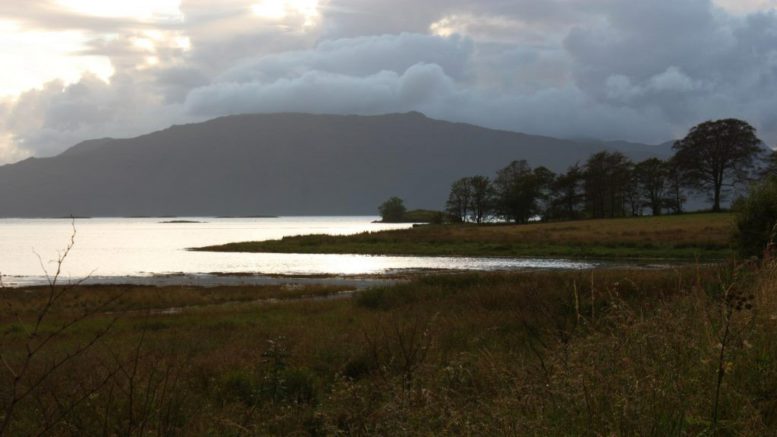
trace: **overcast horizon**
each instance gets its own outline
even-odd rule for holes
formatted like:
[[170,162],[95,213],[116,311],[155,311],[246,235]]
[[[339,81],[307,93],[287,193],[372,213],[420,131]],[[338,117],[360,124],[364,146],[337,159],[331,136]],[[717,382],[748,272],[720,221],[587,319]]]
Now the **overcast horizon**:
[[690,127],[704,120],[733,117],[752,122],[765,142],[774,147],[777,134],[777,0],[547,0],[415,1],[403,0],[144,0],[126,1],[72,0],[5,0],[0,7],[0,95],[0,165],[32,156],[52,156],[85,139],[136,136],[176,124],[195,122],[231,114],[261,112],[298,112],[369,115],[417,110],[433,118],[546,136],[634,141],[654,144],[683,136]]

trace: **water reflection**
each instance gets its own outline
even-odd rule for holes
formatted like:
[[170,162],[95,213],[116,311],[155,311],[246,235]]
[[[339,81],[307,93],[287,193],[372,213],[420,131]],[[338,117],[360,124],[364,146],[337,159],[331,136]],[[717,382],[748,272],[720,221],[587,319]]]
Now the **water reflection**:
[[[591,263],[560,260],[530,259],[429,257],[295,254],[259,254],[190,252],[186,248],[242,241],[256,241],[310,233],[344,234],[410,227],[404,224],[392,225],[372,223],[375,217],[286,217],[267,219],[186,218],[200,223],[161,223],[161,219],[98,219],[76,220],[76,243],[64,266],[64,278],[78,278],[91,274],[107,283],[126,277],[147,277],[174,274],[201,278],[208,273],[260,273],[274,275],[367,275],[414,269],[477,270],[508,270],[532,268],[553,269],[578,269],[594,267]],[[37,253],[48,271],[57,267],[53,261],[67,244],[71,230],[69,220],[32,220],[0,219],[0,271],[5,277],[5,283],[22,283],[41,280],[43,272]]]

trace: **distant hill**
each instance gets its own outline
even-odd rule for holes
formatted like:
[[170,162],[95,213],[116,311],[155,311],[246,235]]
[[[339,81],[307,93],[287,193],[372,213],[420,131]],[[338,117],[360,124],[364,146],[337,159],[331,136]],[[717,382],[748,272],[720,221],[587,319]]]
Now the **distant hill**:
[[451,182],[460,177],[477,174],[491,175],[514,159],[522,159],[560,171],[602,149],[619,150],[636,160],[671,154],[668,145],[652,146],[623,142],[584,140],[570,141],[485,128],[430,119],[419,113],[373,116],[352,116],[289,114],[241,115],[224,117],[197,124],[177,126],[132,139],[104,139],[85,141],[54,157],[31,159],[0,167],[0,217],[117,216],[196,216],[376,214],[376,207],[393,194],[402,197],[410,208],[442,208]]

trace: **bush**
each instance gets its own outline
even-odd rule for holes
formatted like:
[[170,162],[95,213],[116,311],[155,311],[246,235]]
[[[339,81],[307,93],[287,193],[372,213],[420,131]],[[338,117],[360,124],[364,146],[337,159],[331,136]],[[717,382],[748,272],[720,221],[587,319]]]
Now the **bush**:
[[401,222],[406,212],[406,208],[402,199],[396,197],[392,197],[380,205],[378,209],[382,218],[382,221],[387,223],[396,222]]
[[426,210],[422,210],[418,209],[414,210],[408,211],[404,213],[401,220],[404,222],[426,223],[435,224],[442,224],[444,220],[444,215],[441,211]]
[[220,398],[231,401],[235,400],[239,401],[246,405],[255,405],[258,400],[255,377],[247,372],[239,370],[235,370],[225,374],[222,378]]
[[777,177],[770,177],[752,188],[751,192],[747,198],[743,199],[736,205],[737,213],[736,224],[737,230],[736,241],[740,255],[744,257],[756,256],[760,257],[764,255],[768,245],[774,242],[777,231]]

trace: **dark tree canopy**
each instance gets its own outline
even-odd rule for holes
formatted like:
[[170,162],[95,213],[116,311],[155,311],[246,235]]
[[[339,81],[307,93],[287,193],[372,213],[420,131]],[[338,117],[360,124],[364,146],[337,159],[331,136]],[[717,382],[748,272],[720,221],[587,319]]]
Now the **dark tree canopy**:
[[736,237],[736,242],[741,256],[745,257],[765,255],[765,251],[771,249],[773,257],[777,238],[777,175],[766,178],[758,184],[752,187],[748,196],[736,203],[737,216],[736,221],[737,232]]
[[730,187],[747,179],[753,168],[754,160],[762,150],[755,129],[745,121],[734,119],[725,119],[705,122],[693,127],[686,137],[676,142],[673,147],[676,152],[675,157],[678,166],[688,180],[698,189],[710,192],[713,200],[713,211],[720,211],[724,187]]
[[383,221],[386,222],[398,222],[402,221],[406,211],[403,200],[398,197],[391,197],[382,204],[378,208]]
[[452,184],[448,200],[446,204],[446,210],[451,220],[458,222],[474,221],[481,224],[491,212],[493,201],[493,189],[490,178],[478,175],[459,179]]
[[535,216],[542,214],[542,201],[546,197],[549,185],[552,181],[554,176],[547,168],[540,167],[533,171],[525,160],[511,162],[508,166],[498,171],[494,183],[495,201],[497,213],[505,219],[518,223],[525,223]]
[[669,180],[670,172],[670,168],[668,163],[657,158],[650,158],[635,165],[634,170],[635,176],[638,186],[638,190],[643,204],[649,208],[654,216],[661,215],[664,208],[670,204],[670,199],[671,194]]
[[584,184],[586,203],[589,215],[594,218],[619,217],[627,215],[628,196],[632,181],[632,170],[633,164],[626,156],[619,152],[612,152],[602,151],[591,156],[586,163],[584,174]]
[[561,219],[578,219],[582,214],[582,205],[585,197],[583,190],[583,170],[578,163],[567,169],[566,173],[558,175],[553,182],[552,186],[553,196],[551,204],[551,214],[552,218]]
[[533,179],[537,192],[537,196],[535,210],[536,215],[542,216],[543,220],[547,218],[547,213],[551,208],[553,193],[553,184],[556,178],[556,173],[543,166],[533,169]]
[[469,180],[472,192],[471,207],[475,222],[481,224],[490,213],[493,205],[493,188],[490,180],[488,177],[480,176],[472,176]]
[[667,162],[667,180],[668,186],[667,207],[675,214],[682,214],[684,204],[687,200],[685,193],[685,188],[688,184],[685,176],[677,163],[677,161],[674,157]]
[[531,193],[526,193],[527,189],[525,182],[531,175],[531,169],[526,160],[512,161],[509,165],[498,171],[494,181],[494,185],[496,196],[496,203],[498,214],[509,221],[522,222],[526,222],[531,215],[530,209],[532,208],[533,196]]
[[451,186],[449,197],[446,204],[446,209],[452,220],[459,222],[463,222],[467,221],[472,203],[473,192],[470,180],[470,178],[462,178],[455,181]]

